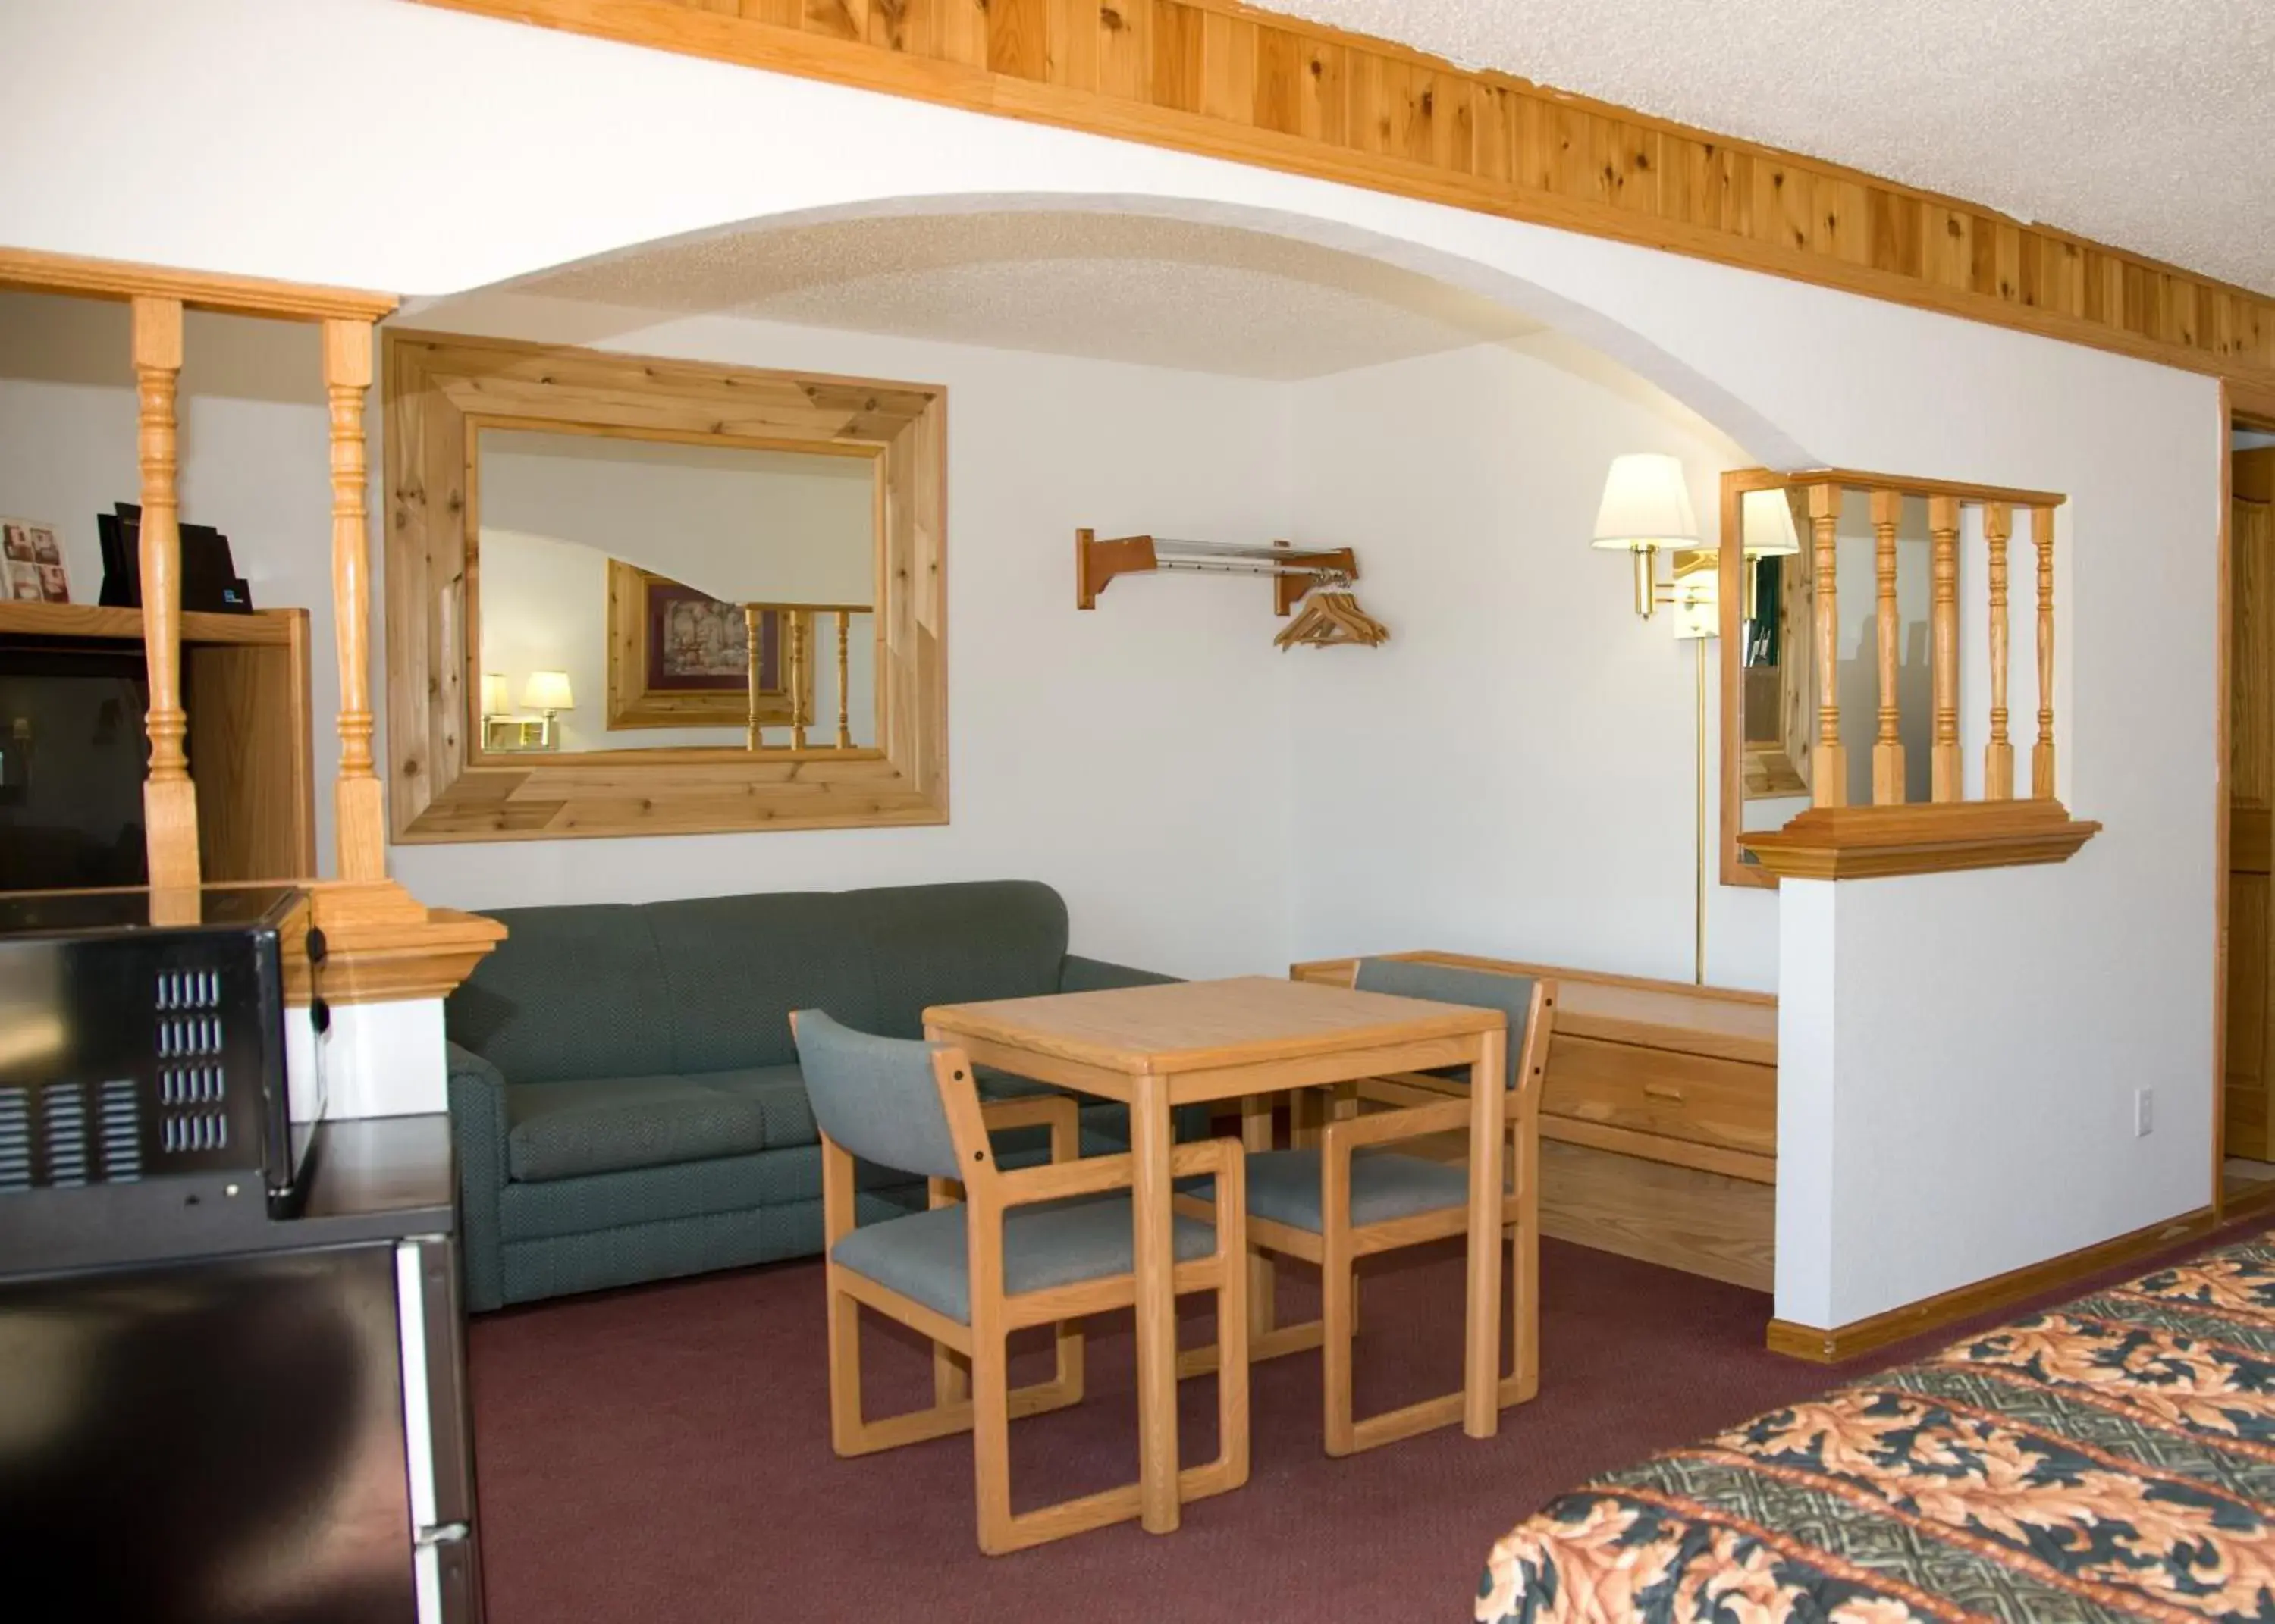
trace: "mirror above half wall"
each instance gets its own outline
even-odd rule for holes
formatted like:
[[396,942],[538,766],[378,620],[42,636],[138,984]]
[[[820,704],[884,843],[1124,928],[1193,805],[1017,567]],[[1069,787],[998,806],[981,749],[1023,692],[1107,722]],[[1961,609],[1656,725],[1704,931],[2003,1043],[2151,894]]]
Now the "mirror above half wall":
[[944,391],[930,386],[812,376],[472,338],[395,332],[387,334],[389,723],[391,820],[398,842],[924,824],[946,820],[946,674],[943,638]]

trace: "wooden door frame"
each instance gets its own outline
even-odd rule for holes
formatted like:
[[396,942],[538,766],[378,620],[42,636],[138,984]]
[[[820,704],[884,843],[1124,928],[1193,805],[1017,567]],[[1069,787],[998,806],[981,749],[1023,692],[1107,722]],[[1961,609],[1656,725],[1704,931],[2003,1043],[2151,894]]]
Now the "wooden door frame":
[[2218,395],[2218,622],[2215,638],[2217,699],[2215,971],[2212,1006],[2212,1052],[2213,1098],[2211,1205],[2216,1224],[2225,1220],[2226,1018],[2227,1014],[2231,888],[2231,823],[2229,786],[2232,740],[2231,689],[2233,563],[2233,434],[2240,422],[2275,431],[2275,390],[2222,378]]

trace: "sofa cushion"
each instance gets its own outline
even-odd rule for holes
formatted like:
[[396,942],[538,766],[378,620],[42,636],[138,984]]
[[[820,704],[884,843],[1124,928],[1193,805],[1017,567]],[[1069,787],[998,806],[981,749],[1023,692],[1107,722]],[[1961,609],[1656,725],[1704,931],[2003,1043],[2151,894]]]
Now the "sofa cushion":
[[748,1095],[669,1075],[508,1086],[507,1091],[509,1172],[515,1181],[542,1181],[753,1152],[765,1146],[764,1115],[760,1102]]
[[790,1063],[706,1073],[692,1079],[754,1102],[762,1114],[766,1148],[770,1150],[817,1145],[820,1137],[797,1064]]
[[[1134,1264],[1130,1201],[1127,1196],[1100,1196],[1009,1208],[1003,1219],[1002,1286],[1006,1294],[1015,1295],[1131,1272]],[[961,1203],[858,1227],[838,1242],[829,1254],[839,1265],[914,1299],[957,1323],[969,1324],[970,1296],[965,1209]],[[1206,1223],[1179,1215],[1173,1218],[1175,1255],[1181,1262],[1200,1258],[1214,1249],[1214,1230]]]
[[[506,1185],[499,1198],[501,1229],[508,1242],[576,1235],[738,1210],[820,1201],[821,1190],[820,1152],[812,1145],[654,1167]],[[893,1170],[858,1163],[856,1187],[864,1194],[891,1191],[903,1211],[927,1205],[926,1185]]]
[[881,1036],[912,1038],[922,1036],[922,1011],[931,1005],[1036,995],[1055,992],[1069,935],[1066,904],[1051,887],[1032,881],[988,881],[871,889],[843,894],[843,901],[858,913],[871,965],[876,1002],[870,1023],[845,1022]]
[[819,1008],[858,1030],[873,1030],[876,1003],[870,955],[858,907],[845,894],[782,892],[650,903],[642,910],[653,932],[672,1009],[672,1070],[687,1074],[789,1064],[797,1058],[787,1016],[791,1009]]
[[662,966],[644,908],[618,905],[572,905],[499,910],[495,915],[509,933],[445,1003],[447,1038],[488,1061],[512,1084],[648,1076],[673,1071],[671,1012]]

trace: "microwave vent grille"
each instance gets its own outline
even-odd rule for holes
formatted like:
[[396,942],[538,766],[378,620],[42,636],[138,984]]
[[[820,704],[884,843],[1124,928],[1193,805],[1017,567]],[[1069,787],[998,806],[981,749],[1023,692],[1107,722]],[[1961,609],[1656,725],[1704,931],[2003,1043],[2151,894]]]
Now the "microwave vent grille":
[[29,1102],[26,1089],[19,1086],[0,1087],[0,1192],[21,1192],[32,1188],[32,1148]]
[[101,1084],[99,1107],[104,1177],[109,1183],[137,1182],[140,1177],[140,1109],[136,1086],[132,1079],[112,1079]]
[[199,1153],[222,1151],[228,1148],[228,1118],[223,1112],[216,1110],[171,1113],[161,1120],[161,1149],[168,1153]]
[[55,1188],[79,1188],[89,1182],[90,1156],[85,1097],[79,1085],[75,1084],[50,1084],[43,1090],[43,1121],[48,1186]]

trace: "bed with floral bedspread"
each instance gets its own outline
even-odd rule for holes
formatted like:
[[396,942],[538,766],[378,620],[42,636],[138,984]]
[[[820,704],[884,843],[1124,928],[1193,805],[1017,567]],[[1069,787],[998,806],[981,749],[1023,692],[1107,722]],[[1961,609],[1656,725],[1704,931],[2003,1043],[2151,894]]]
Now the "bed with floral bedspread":
[[2275,1233],[1962,1340],[1936,1356],[1779,1410],[1561,1496],[1494,1545],[1475,1612],[1484,1623],[1906,1624],[1938,1620],[2025,1624],[2226,1620],[2275,1624]]

